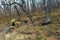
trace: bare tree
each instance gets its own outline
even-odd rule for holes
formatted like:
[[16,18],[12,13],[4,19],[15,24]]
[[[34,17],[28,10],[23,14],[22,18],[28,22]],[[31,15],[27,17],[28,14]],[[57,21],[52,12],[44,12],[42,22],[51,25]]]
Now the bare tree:
[[[3,9],[6,9],[6,5],[4,5],[6,3],[3,1],[1,1],[2,6],[3,5]],[[5,14],[5,10],[3,10],[3,11],[4,14],[2,15],[7,16]]]
[[35,0],[32,0],[32,2],[31,7],[32,5],[31,9],[32,7],[32,12],[35,12],[36,7],[35,4]]
[[45,5],[45,18],[46,18],[45,22],[42,23],[42,25],[50,23],[50,18],[49,7],[48,2],[50,1],[47,0],[43,0]]

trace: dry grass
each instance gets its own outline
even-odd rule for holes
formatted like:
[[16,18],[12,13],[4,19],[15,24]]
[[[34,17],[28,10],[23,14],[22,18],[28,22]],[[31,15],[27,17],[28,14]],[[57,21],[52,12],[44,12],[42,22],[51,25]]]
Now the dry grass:
[[[60,9],[56,9],[56,10],[51,12],[51,23],[47,25],[41,26],[39,24],[42,21],[44,20],[44,12],[43,11],[41,13],[36,13],[37,12],[33,13],[33,15],[31,14],[34,17],[35,16],[36,18],[34,18],[34,24],[35,24],[35,26],[32,25],[32,24],[30,24],[28,25],[26,24],[24,25],[24,24],[20,26],[19,26],[19,28],[16,29],[14,29],[14,31],[12,33],[7,33],[8,34],[0,33],[0,40],[60,40]],[[1,28],[3,26],[4,27],[4,24],[3,23],[0,25]],[[38,17],[41,17],[40,19],[37,19]],[[4,21],[4,22],[7,22],[7,21]],[[43,17],[43,18],[42,17]]]

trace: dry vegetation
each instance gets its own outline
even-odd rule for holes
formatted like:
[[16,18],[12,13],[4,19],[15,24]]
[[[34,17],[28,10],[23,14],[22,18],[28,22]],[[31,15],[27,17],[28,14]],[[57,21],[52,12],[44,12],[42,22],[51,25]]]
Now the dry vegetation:
[[[44,26],[40,26],[40,22],[43,21],[44,18],[44,12],[43,11],[39,13],[36,13],[36,12],[32,15],[35,16],[36,18],[34,18],[34,24],[35,26],[32,25],[32,24],[27,25],[27,24],[24,25],[24,24],[20,26],[17,29],[14,29],[14,31],[10,33],[5,34],[5,31],[2,32],[0,32],[0,40],[60,40],[60,8],[59,8],[51,12],[51,23],[47,25],[44,25]],[[4,29],[10,27],[10,25],[7,25],[7,23],[5,23],[11,21],[8,19],[8,20],[5,19],[5,20],[0,20],[0,29],[4,28]],[[39,17],[39,18],[38,17]],[[6,21],[5,20],[6,20]],[[9,20],[9,21],[8,21]]]

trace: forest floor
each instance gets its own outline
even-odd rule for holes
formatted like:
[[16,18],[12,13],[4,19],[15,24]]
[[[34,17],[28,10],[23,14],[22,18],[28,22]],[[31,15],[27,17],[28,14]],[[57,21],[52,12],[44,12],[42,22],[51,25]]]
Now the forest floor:
[[[16,29],[14,29],[14,31],[10,33],[5,33],[5,29],[8,28],[11,26],[6,23],[8,22],[9,19],[7,20],[5,19],[4,20],[0,20],[0,31],[1,29],[4,29],[4,31],[3,32],[0,32],[0,40],[60,40],[60,8],[56,9],[54,11],[51,11],[50,16],[51,16],[51,23],[50,24],[44,25],[42,26],[40,25],[40,22],[42,22],[45,18],[44,16],[46,16],[44,15],[44,11],[40,12],[40,13],[35,13],[33,14],[33,18],[34,18],[34,24],[35,26],[32,25],[32,24],[23,24]],[[24,17],[23,17],[24,18]],[[35,17],[35,18],[34,17]],[[39,18],[38,18],[39,17]],[[5,20],[6,20],[6,21]]]

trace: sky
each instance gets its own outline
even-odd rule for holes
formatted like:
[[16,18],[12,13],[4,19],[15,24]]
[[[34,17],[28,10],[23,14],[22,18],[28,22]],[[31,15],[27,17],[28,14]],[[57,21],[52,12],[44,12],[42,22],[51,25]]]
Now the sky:
[[[36,4],[42,0],[35,0],[36,2]],[[2,0],[0,0],[0,6],[2,6],[1,3],[1,1],[4,1]],[[19,2],[21,0],[16,0],[14,1]],[[29,2],[29,7],[30,5],[30,0]],[[27,4],[27,1],[25,0],[26,2]],[[13,1],[15,0],[11,0]],[[9,0],[7,0],[7,1],[8,1]]]
[[[38,2],[42,2],[42,0],[35,0],[36,2],[35,1],[36,5]],[[0,0],[0,6],[2,6],[1,3],[2,0]],[[21,0],[16,0],[14,1],[19,2]],[[29,2],[29,7],[30,5],[30,0]],[[28,2],[26,0],[24,1]],[[56,0],[59,1],[60,1],[60,0]]]

